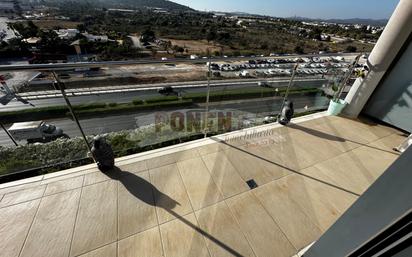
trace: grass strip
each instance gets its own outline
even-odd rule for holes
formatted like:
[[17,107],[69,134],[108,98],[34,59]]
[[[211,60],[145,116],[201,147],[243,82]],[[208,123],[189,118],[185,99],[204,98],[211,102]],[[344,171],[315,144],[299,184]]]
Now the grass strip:
[[[215,91],[210,91],[210,99],[209,97],[210,102],[215,102],[228,100],[247,99],[265,97],[278,96],[282,96],[286,93],[287,87],[278,88],[277,92],[274,88],[259,88],[235,90]],[[190,99],[194,102],[198,103],[207,101],[206,100],[207,95],[205,91],[200,93],[190,93],[185,95],[182,99]],[[315,93],[322,92],[316,88],[303,88],[301,89],[293,89],[288,93],[291,95],[302,94],[302,95]]]
[[[192,105],[192,100],[179,100],[177,101],[147,103],[143,103],[136,105],[132,103],[116,104],[118,105],[108,104],[101,104],[73,106],[75,112],[79,117],[92,116],[96,116],[106,114],[117,114],[123,112],[134,111],[155,110],[174,107],[183,107]],[[51,106],[49,107],[42,107],[15,111],[3,112],[0,113],[0,122],[7,123],[36,120],[67,117],[71,117],[66,106]]]

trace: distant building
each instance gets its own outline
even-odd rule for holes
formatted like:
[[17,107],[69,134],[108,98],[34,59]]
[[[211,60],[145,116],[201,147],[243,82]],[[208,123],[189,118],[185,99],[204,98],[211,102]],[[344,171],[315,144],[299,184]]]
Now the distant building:
[[323,41],[330,41],[331,40],[331,36],[326,34],[321,34],[320,39]]
[[35,45],[41,42],[41,38],[39,37],[32,37],[24,39],[21,41],[28,43],[26,44]]
[[90,34],[86,32],[87,33],[82,33],[83,36],[86,37],[87,40],[93,42],[107,42],[109,41],[108,36],[104,35],[96,35]]
[[71,39],[75,37],[79,32],[77,29],[58,29],[60,30],[55,30],[59,38],[64,39]]
[[117,12],[132,13],[137,12],[137,10],[129,9],[123,9],[115,8],[111,8],[107,10],[110,12]]

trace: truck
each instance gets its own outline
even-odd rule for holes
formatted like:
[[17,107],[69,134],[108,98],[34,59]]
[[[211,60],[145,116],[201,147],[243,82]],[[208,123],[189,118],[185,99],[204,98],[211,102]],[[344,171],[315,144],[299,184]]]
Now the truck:
[[42,142],[48,142],[58,139],[56,138],[66,137],[68,136],[64,134],[62,129],[51,124],[49,124],[43,121],[30,121],[28,122],[22,122],[14,123],[8,130],[15,140],[20,141],[26,140],[28,144],[29,143]]

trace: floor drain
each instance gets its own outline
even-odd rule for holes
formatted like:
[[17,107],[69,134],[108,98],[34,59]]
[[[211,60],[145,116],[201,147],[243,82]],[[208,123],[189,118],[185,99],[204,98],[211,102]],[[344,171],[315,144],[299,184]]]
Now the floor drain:
[[258,187],[257,183],[252,179],[247,181],[246,182],[250,189],[253,189]]

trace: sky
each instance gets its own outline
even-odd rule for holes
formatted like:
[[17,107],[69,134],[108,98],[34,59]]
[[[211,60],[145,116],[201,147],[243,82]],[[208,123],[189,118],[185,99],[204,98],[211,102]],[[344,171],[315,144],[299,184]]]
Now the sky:
[[326,19],[335,18],[339,19],[356,18],[383,19],[388,19],[393,12],[399,0],[171,0],[190,7],[197,10],[206,11],[243,12],[280,17],[290,17],[297,16],[311,18],[319,18]]

